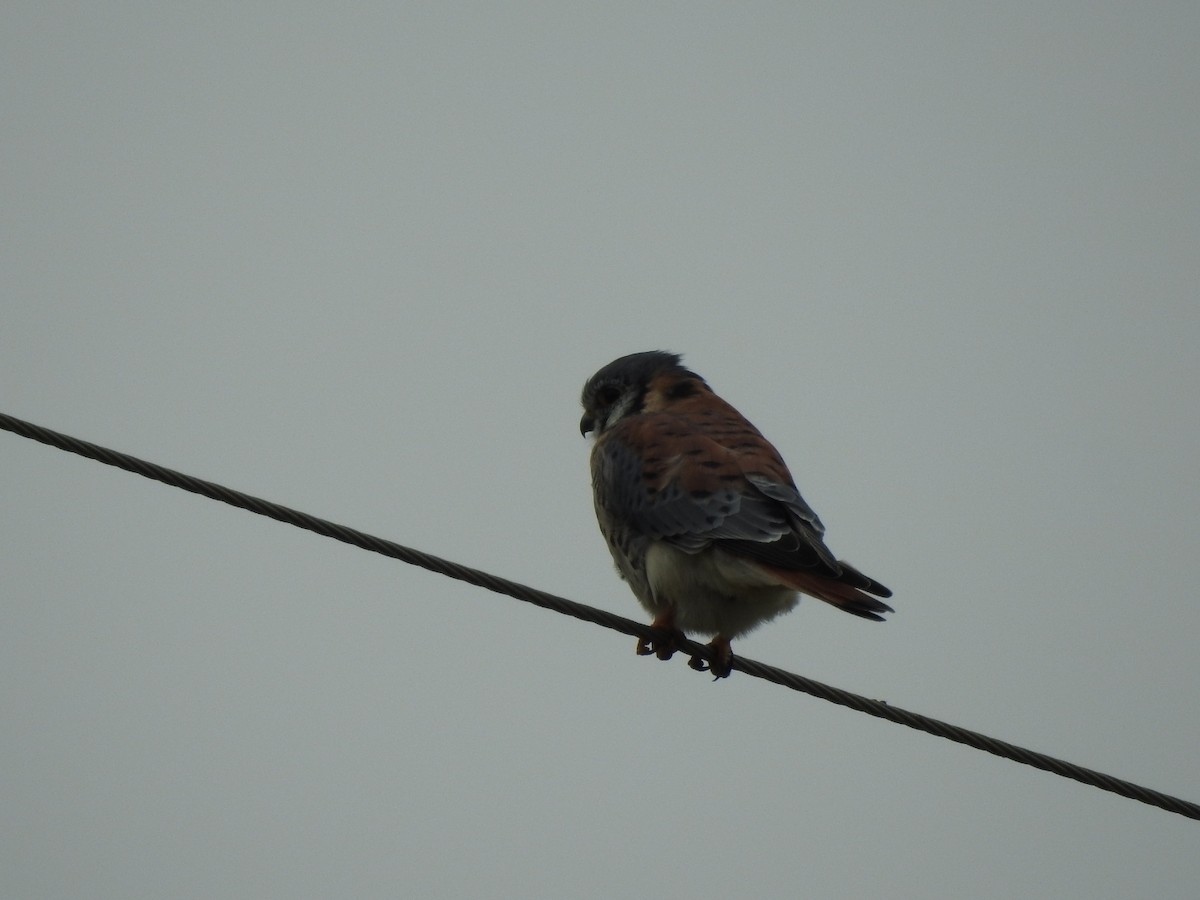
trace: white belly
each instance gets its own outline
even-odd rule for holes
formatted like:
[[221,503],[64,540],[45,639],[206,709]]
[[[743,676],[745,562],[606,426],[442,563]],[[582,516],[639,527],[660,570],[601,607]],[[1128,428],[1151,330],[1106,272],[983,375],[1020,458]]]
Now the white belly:
[[795,607],[800,595],[791,588],[779,585],[754,564],[716,549],[710,549],[697,554],[689,554],[662,543],[655,543],[648,549],[646,557],[646,575],[653,595],[651,612],[656,614],[673,605],[676,626],[686,632],[709,636],[718,634],[730,639],[735,638]]

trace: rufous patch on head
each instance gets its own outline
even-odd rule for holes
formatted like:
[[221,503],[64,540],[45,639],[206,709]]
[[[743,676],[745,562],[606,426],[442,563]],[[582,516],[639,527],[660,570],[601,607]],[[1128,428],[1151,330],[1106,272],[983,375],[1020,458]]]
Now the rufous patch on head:
[[642,407],[643,412],[651,413],[670,410],[676,407],[687,398],[694,397],[705,391],[711,394],[703,382],[690,374],[670,372],[656,377],[648,384]]

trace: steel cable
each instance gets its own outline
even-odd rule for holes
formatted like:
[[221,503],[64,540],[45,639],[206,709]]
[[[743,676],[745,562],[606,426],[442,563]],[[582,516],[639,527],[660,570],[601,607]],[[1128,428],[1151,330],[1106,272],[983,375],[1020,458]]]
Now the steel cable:
[[[535,605],[632,636],[652,638],[657,634],[647,625],[481,571],[198,478],[0,413],[0,429],[225,503]],[[843,706],[937,736],[1200,821],[1200,805],[910,711],[818,682],[748,658],[734,655],[732,669]],[[709,647],[690,640],[682,640],[678,647],[687,654],[709,659]]]

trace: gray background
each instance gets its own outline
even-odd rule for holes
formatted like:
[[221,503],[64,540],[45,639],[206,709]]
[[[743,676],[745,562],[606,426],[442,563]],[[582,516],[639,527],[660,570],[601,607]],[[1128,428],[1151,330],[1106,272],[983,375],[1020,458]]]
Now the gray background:
[[[1196,554],[1200,309],[1200,5],[1189,3],[937,4],[5,4],[0,20],[2,191],[0,377],[4,411],[626,615],[643,615],[613,570],[593,519],[577,392],[592,370],[631,350],[676,349],[778,444],[840,553],[896,590],[893,621],[874,626],[813,602],[734,647],[754,658],[1200,801]],[[1,435],[0,894],[6,897],[1195,897],[1200,824],[738,675],[723,683],[633,654],[633,641],[8,435]]]

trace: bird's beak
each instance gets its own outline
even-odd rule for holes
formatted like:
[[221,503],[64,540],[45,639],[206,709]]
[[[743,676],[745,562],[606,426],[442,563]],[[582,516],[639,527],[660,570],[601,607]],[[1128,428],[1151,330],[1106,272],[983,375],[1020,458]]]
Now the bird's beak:
[[586,437],[586,435],[594,430],[594,418],[589,414],[585,414],[580,421],[580,431],[581,435]]

